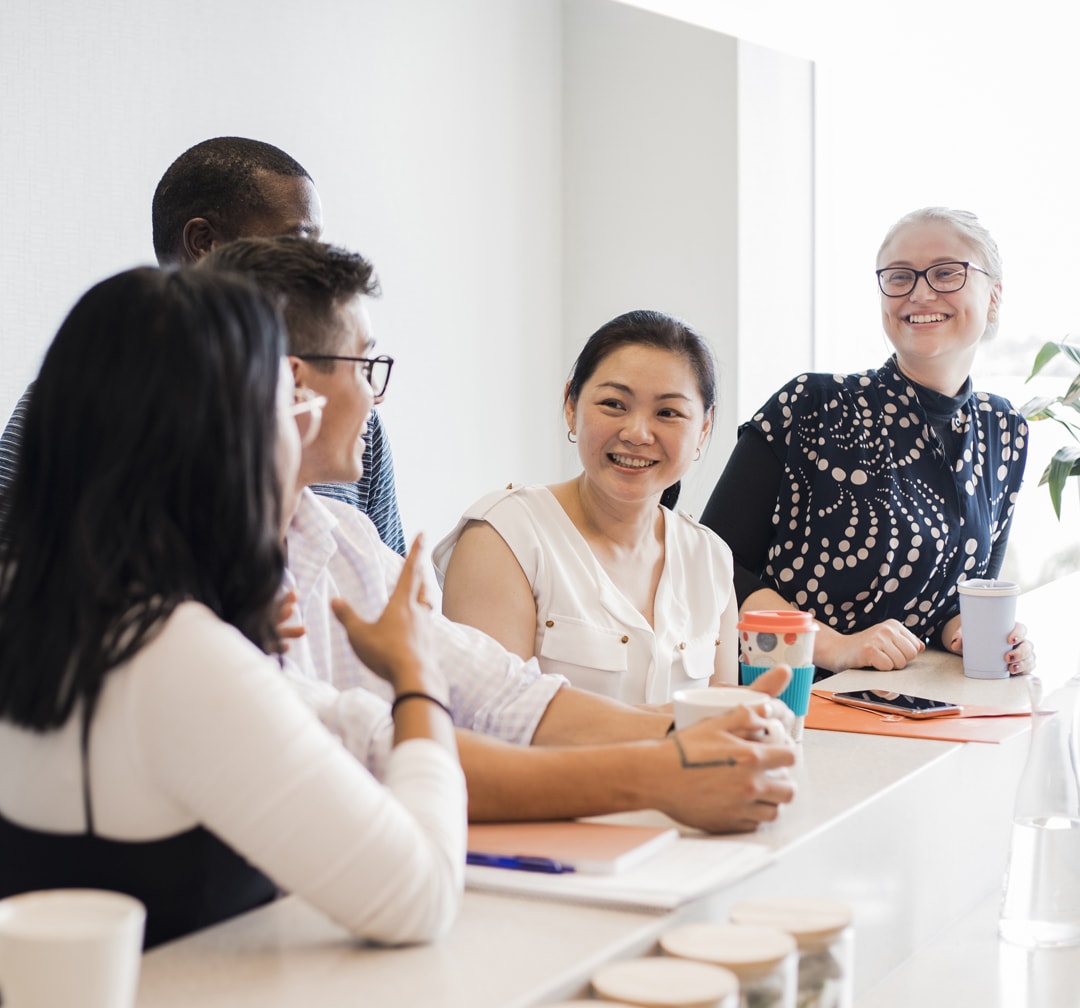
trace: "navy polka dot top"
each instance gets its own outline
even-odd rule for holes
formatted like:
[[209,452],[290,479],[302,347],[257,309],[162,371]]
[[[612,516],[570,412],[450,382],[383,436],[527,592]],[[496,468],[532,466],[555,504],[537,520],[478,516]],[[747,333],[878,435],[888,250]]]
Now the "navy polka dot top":
[[751,428],[763,437],[782,468],[766,556],[755,566],[757,577],[794,604],[842,633],[854,633],[893,617],[927,640],[959,609],[955,586],[961,578],[989,576],[992,554],[1000,562],[1026,459],[1027,424],[1006,399],[966,388],[955,398],[912,384],[890,358],[882,368],[849,375],[803,374],[786,384],[740,431],[740,442]]

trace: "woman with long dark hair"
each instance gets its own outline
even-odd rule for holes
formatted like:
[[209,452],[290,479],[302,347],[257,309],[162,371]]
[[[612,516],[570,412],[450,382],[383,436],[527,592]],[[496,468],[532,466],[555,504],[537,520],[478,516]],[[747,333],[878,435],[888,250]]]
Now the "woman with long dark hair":
[[465,793],[450,720],[442,708],[446,687],[427,659],[422,582],[415,551],[381,620],[364,625],[343,604],[338,611],[359,654],[413,701],[395,706],[396,747],[384,788],[343,749],[291,691],[272,656],[282,648],[277,625],[283,567],[283,497],[295,493],[300,447],[295,397],[279,313],[247,281],[224,274],[142,268],[102,281],[82,297],[61,326],[44,360],[29,407],[0,564],[0,896],[36,888],[91,886],[129,892],[147,904],[147,946],[175,937],[268,901],[281,888],[299,893],[355,933],[390,942],[428,940],[446,929],[460,905],[464,854]]

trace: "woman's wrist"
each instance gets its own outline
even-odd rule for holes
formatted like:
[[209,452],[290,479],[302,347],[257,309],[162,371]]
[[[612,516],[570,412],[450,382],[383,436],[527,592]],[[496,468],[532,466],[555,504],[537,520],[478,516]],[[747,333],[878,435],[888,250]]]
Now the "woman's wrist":
[[834,672],[844,671],[847,661],[846,649],[850,646],[850,642],[846,636],[837,630],[818,621],[818,631],[815,635],[813,652],[814,664],[819,668]]
[[391,705],[391,716],[395,715],[406,702],[419,702],[431,704],[442,709],[452,720],[452,711],[447,703],[430,693],[418,690],[411,690],[398,693]]
[[447,690],[443,677],[427,668],[420,661],[404,661],[395,665],[390,671],[389,680],[396,694],[412,691],[430,693],[441,698],[445,698]]

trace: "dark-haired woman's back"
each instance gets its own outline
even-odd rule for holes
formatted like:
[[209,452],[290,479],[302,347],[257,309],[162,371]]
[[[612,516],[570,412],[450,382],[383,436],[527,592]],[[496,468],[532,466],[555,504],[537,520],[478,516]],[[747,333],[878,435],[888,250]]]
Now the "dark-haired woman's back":
[[344,605],[337,612],[362,660],[412,699],[394,707],[395,741],[384,786],[347,752],[289,686],[277,663],[284,497],[295,493],[301,447],[296,415],[314,406],[296,398],[277,311],[246,282],[230,276],[144,269],[121,274],[94,287],[72,310],[46,356],[29,405],[23,450],[0,558],[0,897],[41,887],[103,887],[131,893],[147,904],[147,944],[157,944],[259,905],[283,889],[299,894],[357,934],[392,943],[429,940],[447,929],[461,904],[466,796],[442,679],[426,651],[422,572],[415,547],[381,619],[365,625]]

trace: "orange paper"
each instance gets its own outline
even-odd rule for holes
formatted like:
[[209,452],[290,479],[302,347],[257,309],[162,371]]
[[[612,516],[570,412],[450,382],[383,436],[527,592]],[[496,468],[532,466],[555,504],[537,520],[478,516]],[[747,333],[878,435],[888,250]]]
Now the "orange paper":
[[952,716],[921,720],[883,715],[876,712],[851,707],[831,701],[831,691],[813,690],[804,727],[811,729],[930,739],[945,741],[999,743],[1028,731],[1031,715],[1019,715],[1015,712],[1003,711],[997,716],[987,715],[983,707],[976,716]]

